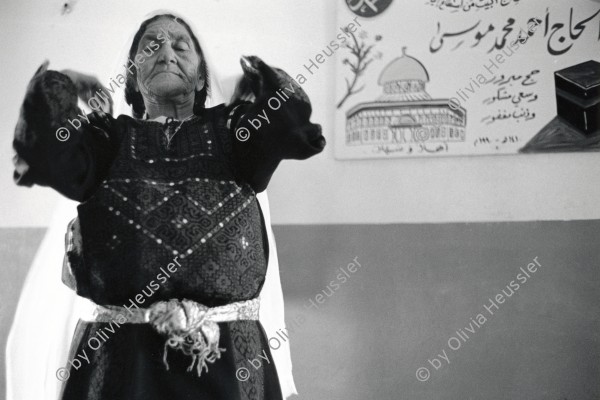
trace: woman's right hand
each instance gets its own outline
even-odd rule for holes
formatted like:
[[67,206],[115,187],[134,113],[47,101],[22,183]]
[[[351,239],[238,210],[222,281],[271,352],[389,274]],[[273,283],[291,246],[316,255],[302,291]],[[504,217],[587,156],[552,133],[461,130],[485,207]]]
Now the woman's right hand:
[[[70,78],[72,82],[76,85],[78,97],[85,102],[89,106],[90,99],[94,98],[98,100],[104,112],[112,115],[113,107],[113,101],[107,90],[95,76],[85,74],[67,69],[65,70],[59,71]],[[107,98],[108,102],[104,100]]]

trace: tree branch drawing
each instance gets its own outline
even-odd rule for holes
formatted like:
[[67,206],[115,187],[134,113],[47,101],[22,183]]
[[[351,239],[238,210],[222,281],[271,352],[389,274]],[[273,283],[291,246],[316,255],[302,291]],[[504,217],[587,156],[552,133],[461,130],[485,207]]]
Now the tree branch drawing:
[[[342,106],[349,97],[363,90],[365,86],[363,84],[360,88],[356,88],[360,77],[363,75],[366,69],[373,60],[381,58],[381,53],[379,52],[373,56],[370,56],[376,44],[369,44],[364,40],[358,41],[355,35],[347,29],[344,30],[351,36],[353,43],[344,46],[349,49],[351,54],[356,60],[351,61],[346,57],[342,62],[343,64],[348,66],[352,74],[351,83],[348,78],[344,78],[346,83],[346,93],[337,105],[338,110]],[[360,37],[362,39],[366,39],[368,34],[362,30]],[[381,41],[381,35],[377,35],[374,41]]]

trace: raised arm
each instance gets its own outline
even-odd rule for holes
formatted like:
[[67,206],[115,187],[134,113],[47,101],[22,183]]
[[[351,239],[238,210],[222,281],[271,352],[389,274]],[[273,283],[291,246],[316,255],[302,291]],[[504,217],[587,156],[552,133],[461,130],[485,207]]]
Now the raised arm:
[[[257,57],[249,56],[241,59],[244,76],[238,85],[233,101],[228,107],[228,126],[233,137],[233,148],[241,178],[247,181],[257,193],[265,190],[276,168],[282,159],[306,159],[321,152],[326,142],[321,133],[321,125],[309,122],[312,111],[310,100],[301,87],[284,71],[269,66]],[[254,99],[254,102],[245,101]]]
[[69,198],[78,201],[84,201],[92,193],[103,178],[112,160],[117,143],[116,122],[111,116],[100,111],[87,115],[77,107],[77,96],[82,90],[81,80],[75,84],[72,79],[78,79],[73,71],[69,71],[65,74],[47,69],[48,64],[46,61],[38,70],[30,82],[21,109],[13,140],[13,147],[16,152],[14,159],[14,180],[18,185],[29,186],[36,184],[43,186],[49,186]]

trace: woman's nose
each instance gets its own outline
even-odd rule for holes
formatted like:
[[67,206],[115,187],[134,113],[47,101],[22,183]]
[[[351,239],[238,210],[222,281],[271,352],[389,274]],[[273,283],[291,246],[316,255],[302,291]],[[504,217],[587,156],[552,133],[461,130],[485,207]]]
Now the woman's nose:
[[170,41],[167,41],[162,45],[158,51],[158,57],[157,62],[167,64],[172,63],[176,63],[175,51],[172,49]]

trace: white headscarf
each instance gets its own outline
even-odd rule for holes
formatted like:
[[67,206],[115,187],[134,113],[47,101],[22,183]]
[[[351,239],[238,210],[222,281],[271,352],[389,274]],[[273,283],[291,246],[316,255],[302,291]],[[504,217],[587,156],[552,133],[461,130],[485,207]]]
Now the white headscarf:
[[[6,356],[7,380],[7,400],[38,399],[57,399],[63,383],[57,378],[57,369],[67,364],[68,353],[75,328],[79,318],[90,314],[95,306],[92,302],[78,296],[61,282],[65,232],[68,222],[76,216],[76,203],[63,198],[59,203],[47,232],[34,259],[23,287],[7,343]],[[276,337],[277,330],[285,329],[283,296],[281,287],[276,247],[271,225],[269,205],[266,191],[257,195],[263,212],[267,229],[270,253],[265,283],[260,295],[260,320],[269,338]],[[205,104],[210,107],[226,102],[217,71],[211,63],[210,49],[204,44],[189,20],[171,11],[159,10],[146,15],[143,21],[159,14],[171,14],[185,21],[189,26],[201,45],[206,61],[210,79],[210,93]],[[273,354],[284,398],[297,394],[293,379],[289,344],[286,340]],[[113,71],[105,82],[123,72],[133,38],[142,20],[135,27],[120,55]],[[124,101],[124,84],[117,88],[114,97],[114,115],[132,115],[131,109]]]

